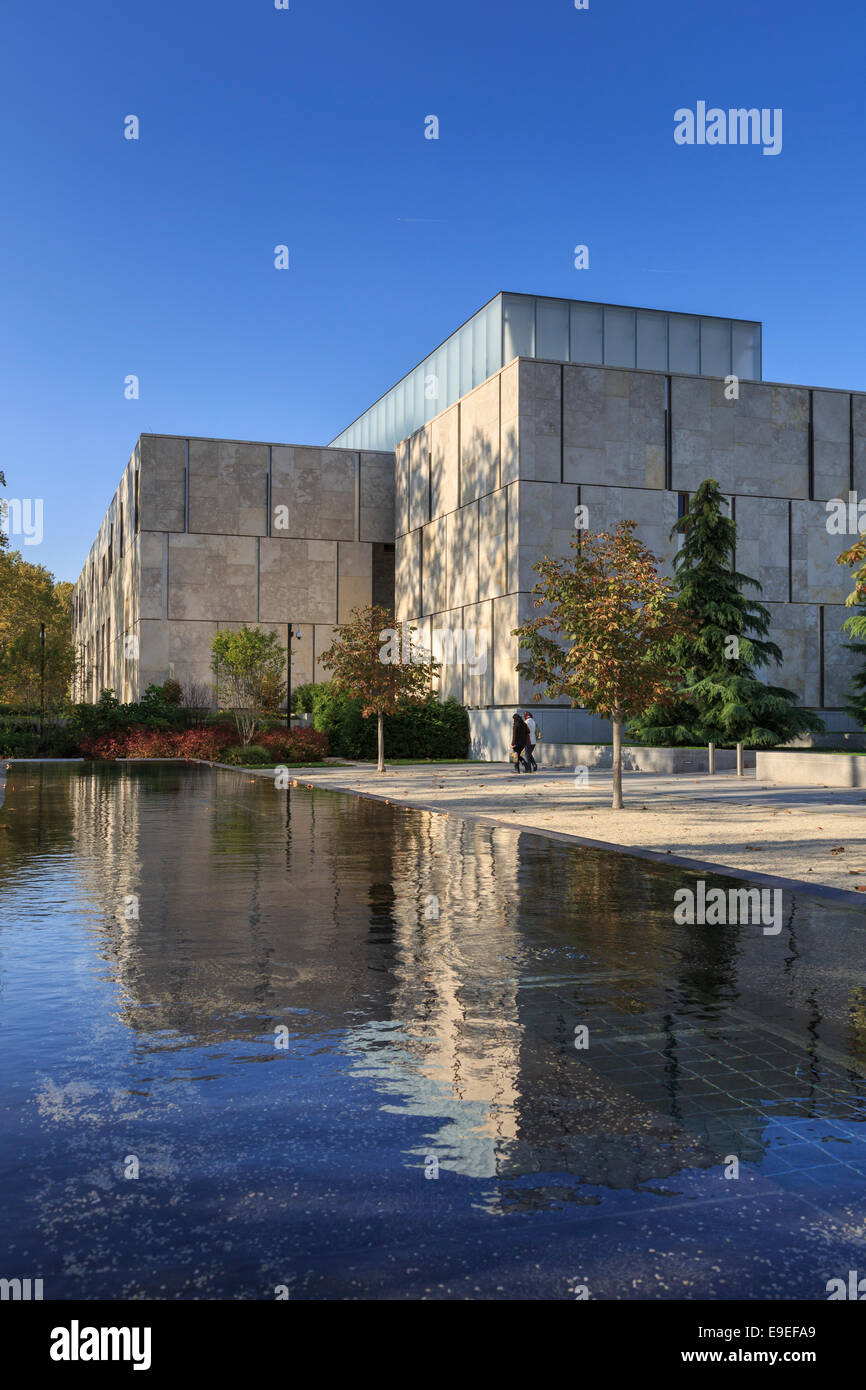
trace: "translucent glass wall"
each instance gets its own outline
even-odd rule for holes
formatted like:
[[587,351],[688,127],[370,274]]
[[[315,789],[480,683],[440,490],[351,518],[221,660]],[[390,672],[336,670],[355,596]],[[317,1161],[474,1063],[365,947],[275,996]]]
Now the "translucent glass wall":
[[723,377],[732,373],[745,380],[761,380],[761,323],[525,295],[501,294],[492,300],[331,443],[336,447],[387,450],[518,356],[576,363],[638,368],[685,374]]
[[502,295],[497,295],[332,442],[332,446],[356,449],[391,450],[396,444],[500,369],[502,365]]
[[695,375],[723,377],[732,373],[747,380],[761,380],[761,324],[754,322],[705,317],[584,302],[505,294],[503,300],[503,364],[520,355],[576,363],[649,369]]

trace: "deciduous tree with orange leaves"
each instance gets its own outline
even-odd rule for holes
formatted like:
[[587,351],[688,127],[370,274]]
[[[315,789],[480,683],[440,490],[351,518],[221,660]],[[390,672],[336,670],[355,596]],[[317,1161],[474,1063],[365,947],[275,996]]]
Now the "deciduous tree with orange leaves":
[[513,630],[526,654],[516,669],[551,697],[568,696],[572,704],[609,718],[613,729],[613,810],[622,808],[622,730],[624,722],[644,712],[650,705],[670,700],[680,675],[666,651],[672,639],[691,630],[691,624],[679,611],[673,584],[658,573],[658,560],[634,534],[637,522],[624,519],[609,533],[580,532],[573,538],[571,556],[542,559],[533,566],[542,578],[533,590],[535,605],[546,612]]
[[333,672],[333,687],[361,699],[363,716],[376,714],[378,727],[378,749],[377,772],[385,773],[383,715],[394,713],[403,704],[423,701],[429,696],[432,680],[442,666],[415,639],[415,628],[406,623],[394,626],[391,612],[382,606],[370,605],[353,609],[347,622],[339,626],[335,640],[320,658],[322,667]]

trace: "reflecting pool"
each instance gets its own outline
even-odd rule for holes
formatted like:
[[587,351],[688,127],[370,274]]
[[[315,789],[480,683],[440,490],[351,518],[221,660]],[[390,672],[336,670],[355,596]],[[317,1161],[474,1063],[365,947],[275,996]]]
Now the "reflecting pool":
[[109,766],[12,764],[0,823],[0,1156],[6,1277],[43,1278],[45,1298],[570,1298],[826,1298],[826,1281],[866,1268],[866,913],[785,894],[783,930],[677,925],[673,892],[696,877],[681,870],[425,812],[183,764]]

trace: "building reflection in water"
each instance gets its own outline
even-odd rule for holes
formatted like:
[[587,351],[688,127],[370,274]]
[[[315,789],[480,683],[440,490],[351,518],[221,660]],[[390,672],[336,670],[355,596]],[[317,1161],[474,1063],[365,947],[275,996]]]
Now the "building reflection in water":
[[[421,1167],[431,1154],[447,1169],[481,1179],[562,1173],[577,1185],[632,1187],[688,1167],[716,1165],[728,1154],[760,1162],[776,1116],[862,1121],[866,1006],[851,963],[862,956],[862,915],[804,900],[786,903],[785,928],[777,938],[749,926],[722,930],[673,924],[673,892],[684,880],[677,871],[511,831],[325,792],[277,792],[271,783],[203,769],[162,766],[78,770],[48,784],[65,802],[47,817],[45,835],[69,837],[90,913],[116,977],[119,1014],[141,1050],[245,1044],[258,1060],[270,1060],[262,1045],[282,1023],[301,1045],[324,1046],[350,1059],[351,1074],[376,1087],[383,1110],[424,1119],[424,1143],[406,1149],[404,1164]],[[575,1028],[589,1028],[589,1049],[575,1049]]]

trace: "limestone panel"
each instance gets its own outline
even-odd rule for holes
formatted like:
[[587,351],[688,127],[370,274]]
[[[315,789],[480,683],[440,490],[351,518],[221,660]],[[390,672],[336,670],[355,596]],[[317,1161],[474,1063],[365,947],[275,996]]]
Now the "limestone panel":
[[172,437],[142,435],[140,442],[139,518],[140,529],[156,531],[184,531],[185,503],[186,440]]
[[321,660],[322,654],[327,651],[334,641],[337,635],[336,625],[315,623],[313,635],[314,655],[314,670],[313,681],[318,682],[327,682],[332,678],[333,672],[322,665]]
[[360,457],[360,541],[367,542],[393,543],[395,532],[395,464],[394,455],[380,452],[361,452]]
[[664,379],[659,375],[566,365],[563,369],[563,415],[564,427],[563,476],[569,482],[601,482],[624,486],[663,488],[665,476],[665,412]]
[[519,359],[512,362],[499,373],[500,387],[500,482],[504,486],[518,480],[519,474],[519,445],[520,373],[521,364]]
[[825,605],[824,610],[824,706],[828,708],[841,708],[853,697],[852,679],[862,666],[855,653],[849,651],[845,647],[854,640],[849,633],[844,631],[843,625],[852,615],[853,610],[842,605]]
[[338,606],[337,620],[341,623],[347,622],[353,609],[370,605],[372,601],[372,549],[371,544],[339,542],[338,547],[338,584],[337,588]]
[[866,395],[855,395],[853,397],[854,469],[854,486],[860,498],[866,497]]
[[476,707],[489,704],[492,700],[493,686],[492,662],[493,658],[492,624],[493,618],[492,602],[488,601],[468,606],[463,611],[462,654],[463,666],[463,695],[465,704]]
[[169,635],[169,659],[179,667],[183,663],[199,665],[209,669],[211,661],[211,643],[219,625],[215,620],[207,621],[195,621],[171,620],[166,624]]
[[424,653],[428,660],[432,653],[432,627],[435,620],[430,616],[417,616],[407,620],[407,625],[411,632],[411,638],[413,650],[418,650]]
[[460,406],[461,504],[466,504],[499,487],[500,457],[500,429],[499,378],[497,374],[463,397]]
[[337,619],[337,541],[265,538],[261,541],[259,617],[261,622],[278,621],[297,621],[311,623],[327,623]]
[[423,530],[423,588],[421,608],[425,614],[437,614],[445,610],[448,602],[447,589],[447,518],[441,517],[428,524]]
[[844,393],[815,390],[813,395],[814,477],[813,496],[823,500],[834,497],[846,498],[850,481],[850,397]]
[[165,670],[164,680],[168,680],[168,662],[170,662],[170,646],[168,646],[168,624],[145,619],[139,625],[139,661],[144,670]]
[[405,535],[409,529],[409,489],[410,467],[410,441],[406,439],[397,443],[395,451],[395,536]]
[[145,620],[139,624],[138,634],[139,640],[139,681],[141,694],[149,684],[162,684],[169,676],[169,626],[164,622]]
[[256,541],[255,537],[214,535],[174,535],[169,536],[169,618],[250,622],[256,620]]
[[459,504],[459,460],[458,451],[459,429],[459,405],[455,405],[430,421],[431,447],[431,518],[439,517],[455,510]]
[[767,604],[771,616],[769,637],[783,650],[782,666],[770,665],[761,669],[760,676],[767,684],[780,686],[793,692],[805,707],[817,707],[819,702],[819,630],[815,610],[811,605],[794,604]]
[[395,614],[398,620],[404,621],[410,614],[418,612],[421,606],[420,588],[421,574],[421,531],[417,530],[397,537],[395,551]]
[[517,639],[510,636],[511,631],[519,625],[519,600],[516,592],[492,600],[494,636],[493,661],[494,704],[513,707],[519,697],[516,665],[519,658]]
[[522,591],[531,589],[540,579],[532,565],[545,555],[565,556],[571,553],[571,542],[575,534],[574,526],[577,486],[569,484],[521,481],[518,486],[518,561],[517,588]]
[[506,569],[506,592],[516,592],[519,587],[519,498],[520,483],[516,482],[506,488],[506,514],[507,536]]
[[670,533],[677,519],[677,496],[673,492],[631,488],[613,488],[582,486],[580,494],[582,504],[588,507],[588,529],[593,532],[610,531],[620,520],[635,520],[638,524],[638,536],[660,561],[660,572],[670,576],[676,549],[675,540],[671,540]]
[[674,489],[693,492],[706,477],[714,477],[725,491],[737,494],[804,497],[808,495],[808,391],[764,383],[740,382],[738,400],[727,400],[723,381],[673,377],[671,384],[672,440],[672,478]]
[[169,676],[185,684],[192,682],[213,689],[214,678],[211,666],[211,645],[218,628],[217,621],[183,621],[176,620],[165,623],[168,634],[168,660]]
[[561,481],[562,459],[561,419],[562,415],[562,368],[555,364],[520,359],[518,364],[519,372],[519,475],[521,479],[554,482]]
[[449,606],[453,608],[476,602],[478,597],[478,503],[473,503],[448,515],[446,519],[447,573],[447,587]]
[[189,441],[189,528],[190,532],[240,536],[261,536],[267,534],[267,446],[229,441],[194,439]]
[[163,565],[164,535],[143,531],[138,536],[140,563],[140,617],[144,619],[162,619],[164,611]]
[[354,541],[355,537],[355,487],[356,455],[345,450],[289,446],[273,446],[271,463],[271,533],[273,537],[297,539]]
[[430,518],[430,440],[431,432],[429,424],[418,431],[407,440],[409,451],[409,528],[415,529],[424,525]]
[[[553,698],[547,695],[523,675],[519,675],[517,682],[517,707],[523,710],[535,707],[535,693],[541,694],[541,703],[546,706],[568,706],[570,702],[566,697]],[[521,592],[518,596],[518,622],[521,626],[544,614],[544,609],[535,607],[535,601],[530,592]],[[525,654],[522,650],[518,655],[521,660]],[[539,721],[543,724],[543,715],[539,715]],[[513,659],[517,662],[518,656],[514,655]]]
[[736,570],[757,580],[762,586],[762,592],[747,589],[746,593],[762,602],[787,602],[789,595],[789,504],[785,499],[746,497],[738,497],[736,501],[737,548],[736,549]]
[[825,502],[796,500],[792,504],[792,597],[795,603],[816,603],[837,604],[843,602],[851,587],[849,568],[837,564],[837,557],[854,543],[855,536],[831,534],[827,528],[828,514]]
[[481,498],[479,502],[479,565],[478,591],[480,600],[503,595],[507,590],[507,498],[505,489],[500,489]]
[[441,664],[438,687],[440,699],[453,698],[462,703],[464,702],[464,666],[461,654],[455,645],[453,638],[455,633],[463,634],[464,612],[462,608],[455,608],[437,616],[431,627],[431,646]]

